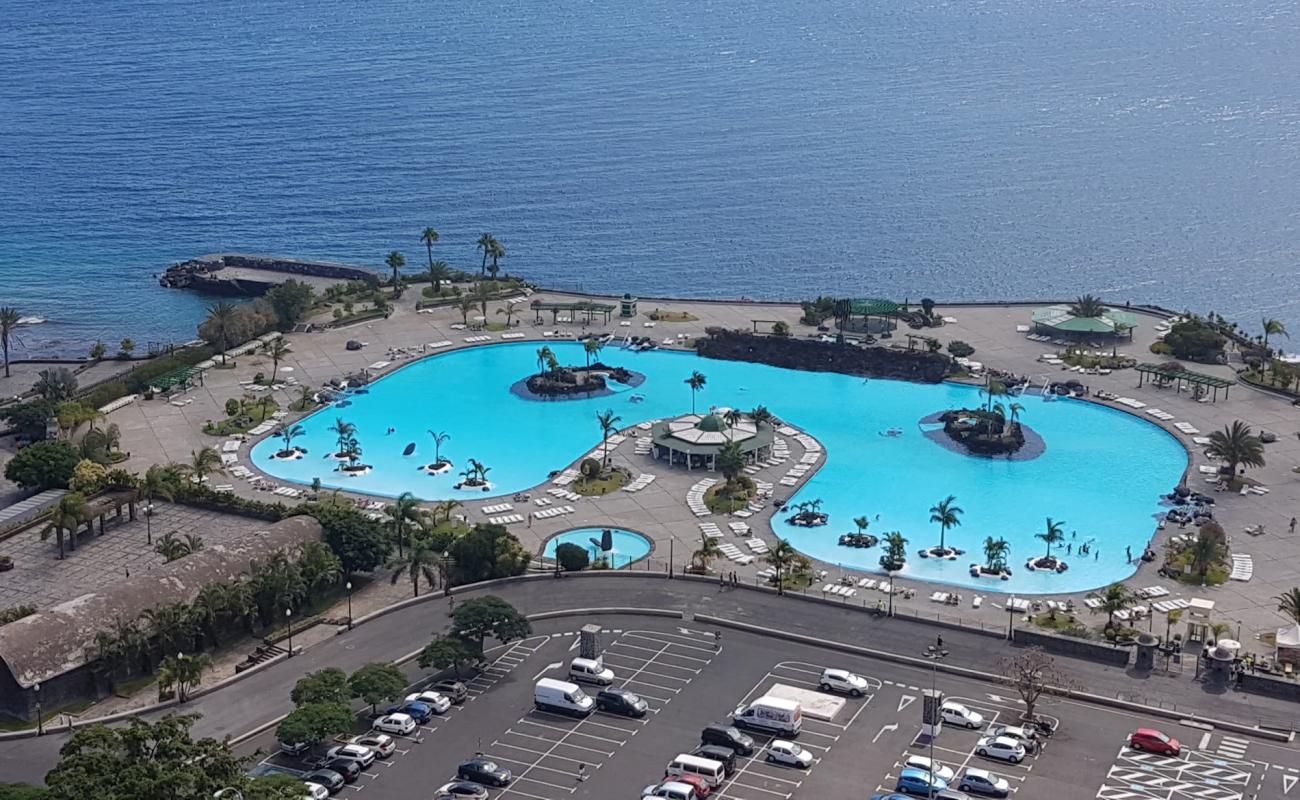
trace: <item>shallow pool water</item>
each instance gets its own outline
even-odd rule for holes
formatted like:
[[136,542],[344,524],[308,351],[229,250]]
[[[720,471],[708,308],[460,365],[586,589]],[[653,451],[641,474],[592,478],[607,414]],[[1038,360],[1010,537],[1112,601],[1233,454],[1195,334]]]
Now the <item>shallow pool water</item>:
[[[748,411],[759,404],[818,438],[827,448],[822,469],[791,500],[821,499],[831,522],[825,528],[805,529],[785,524],[780,514],[772,522],[800,551],[846,568],[877,571],[880,548],[854,549],[837,545],[840,534],[854,530],[851,519],[867,516],[870,534],[883,535],[893,529],[909,540],[907,565],[900,576],[1020,593],[1086,591],[1133,574],[1134,567],[1125,561],[1125,545],[1139,555],[1155,527],[1160,495],[1174,488],[1186,467],[1186,450],[1171,435],[1144,419],[1082,401],[1024,398],[1021,416],[1044,439],[1045,451],[1038,458],[1020,462],[970,457],[927,440],[918,423],[933,412],[980,402],[975,387],[872,380],[832,373],[801,372],[741,362],[709,360],[681,351],[637,353],[606,347],[600,360],[646,375],[636,392],[576,401],[532,401],[511,394],[510,386],[536,368],[537,343],[473,347],[412,363],[351,397],[348,408],[327,408],[301,421],[308,434],[294,442],[309,449],[303,460],[275,462],[276,439],[261,441],[253,450],[254,463],[269,474],[306,485],[318,476],[324,485],[394,497],[406,491],[427,500],[454,498],[462,502],[517,492],[545,482],[550,471],[560,469],[600,444],[600,429],[595,414],[612,408],[625,426],[691,411],[691,391],[684,383],[693,369],[707,375],[696,407],[735,406]],[[916,550],[938,543],[938,531],[927,510],[946,495],[956,495],[964,524],[948,533],[947,544],[968,551],[956,561],[919,560]],[[357,426],[364,461],[375,470],[357,477],[343,477],[329,458],[336,436],[328,430],[339,417]],[[1043,542],[1033,537],[1044,529],[1045,517],[1066,521],[1061,553],[1071,568],[1064,574],[1032,574],[1023,569],[1026,559],[1044,553]],[[989,536],[1007,538],[1015,575],[1007,582],[968,576],[970,562],[982,561],[981,543]],[[489,466],[490,493],[453,489],[470,457]],[[444,431],[452,438],[441,447],[455,467],[447,474],[427,475],[421,467],[435,459],[430,431]],[[562,363],[583,363],[582,347],[575,343],[549,343]],[[1094,542],[1087,557],[1063,553],[1067,543],[1075,552],[1083,542]],[[642,470],[664,474],[668,467],[645,458]],[[410,442],[417,445],[411,456],[402,453]],[[897,427],[902,435],[880,434]]]
[[586,550],[593,561],[600,555],[599,547],[592,540],[600,541],[604,530],[611,531],[612,551],[609,557],[611,568],[623,568],[649,554],[652,549],[652,542],[640,533],[619,528],[579,528],[560,533],[548,540],[543,550],[543,557],[553,559],[558,546],[563,543],[574,543]]

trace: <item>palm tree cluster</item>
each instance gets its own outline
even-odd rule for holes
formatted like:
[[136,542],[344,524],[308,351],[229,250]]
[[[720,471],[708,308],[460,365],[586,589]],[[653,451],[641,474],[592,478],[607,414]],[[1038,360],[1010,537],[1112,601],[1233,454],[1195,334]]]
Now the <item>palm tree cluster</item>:
[[363,452],[356,435],[357,431],[356,425],[348,422],[341,417],[328,429],[336,434],[336,445],[337,449],[334,455],[335,459],[341,459],[347,462],[346,470],[355,470],[359,468],[359,462]]
[[1254,433],[1249,425],[1238,419],[1221,431],[1214,431],[1209,434],[1210,441],[1205,451],[1207,456],[1225,462],[1228,473],[1235,481],[1239,466],[1244,467],[1259,468],[1265,466],[1264,447],[1262,440]]
[[906,558],[906,547],[909,541],[902,536],[901,532],[895,531],[885,535],[882,540],[884,551],[880,559],[880,565],[887,573],[892,573],[903,568]]
[[165,562],[170,562],[200,551],[204,549],[204,543],[202,538],[195,534],[186,534],[183,539],[170,532],[163,535],[154,546],[154,551],[163,557]]
[[459,474],[464,479],[461,486],[479,487],[487,485],[486,475],[492,470],[474,458],[470,458],[466,469]]
[[991,536],[986,538],[983,546],[985,558],[984,572],[995,575],[999,575],[1009,573],[1007,561],[1010,553],[1010,545],[1004,537],[995,539]]
[[[476,248],[482,251],[482,260],[480,272],[480,277],[489,272],[494,280],[499,272],[498,260],[506,255],[506,250],[503,244],[490,233],[484,233],[477,239]],[[490,257],[492,263],[489,268],[487,261]]]

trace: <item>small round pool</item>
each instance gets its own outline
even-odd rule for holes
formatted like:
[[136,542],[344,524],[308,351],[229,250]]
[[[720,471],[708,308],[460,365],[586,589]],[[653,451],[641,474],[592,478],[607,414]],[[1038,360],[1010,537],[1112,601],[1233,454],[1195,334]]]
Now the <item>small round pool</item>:
[[609,560],[611,568],[624,568],[648,555],[652,548],[652,542],[645,536],[636,532],[619,528],[580,528],[563,532],[552,537],[547,541],[543,551],[543,557],[553,559],[558,546],[563,543],[575,544],[587,551],[593,563],[601,556],[600,542],[605,531],[610,531],[612,548],[609,553]]

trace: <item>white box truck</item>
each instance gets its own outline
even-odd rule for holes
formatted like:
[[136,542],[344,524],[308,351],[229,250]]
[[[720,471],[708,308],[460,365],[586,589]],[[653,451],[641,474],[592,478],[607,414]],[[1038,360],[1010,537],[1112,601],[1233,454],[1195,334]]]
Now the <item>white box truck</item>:
[[771,696],[763,696],[745,705],[739,706],[733,714],[733,722],[738,727],[790,736],[796,736],[802,728],[802,707],[797,701]]
[[581,717],[589,715],[594,709],[594,701],[577,684],[543,677],[535,684],[535,707],[540,710]]

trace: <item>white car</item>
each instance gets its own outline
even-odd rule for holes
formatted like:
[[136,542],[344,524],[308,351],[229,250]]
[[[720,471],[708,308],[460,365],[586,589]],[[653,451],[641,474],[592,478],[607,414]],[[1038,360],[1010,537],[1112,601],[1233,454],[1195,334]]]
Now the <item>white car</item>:
[[1026,755],[1024,747],[1018,742],[1008,737],[986,737],[979,739],[975,749],[975,753],[983,757],[1007,761],[1014,764],[1022,761]]
[[983,716],[977,712],[971,710],[959,703],[949,701],[942,704],[941,709],[941,717],[943,722],[971,729],[977,729],[983,726],[984,722]]
[[662,798],[666,800],[699,800],[694,787],[687,783],[676,781],[666,781],[661,784],[646,786],[642,794],[642,798]]
[[443,695],[432,691],[426,691],[418,693],[414,693],[406,696],[405,702],[420,702],[429,706],[435,714],[443,714],[451,707],[451,701]]
[[811,767],[813,760],[813,755],[807,750],[790,741],[777,739],[772,741],[767,747],[766,758],[768,762],[784,764],[804,769]]
[[1029,729],[1019,726],[999,724],[990,725],[987,731],[987,735],[995,737],[1005,737],[1010,738],[1018,742],[1031,754],[1037,752],[1039,745],[1037,735]]
[[379,733],[372,733],[352,737],[349,741],[352,744],[364,746],[373,750],[378,758],[385,759],[392,755],[396,748],[396,744],[392,737]]
[[344,744],[329,748],[326,753],[326,759],[345,759],[357,762],[362,769],[366,768],[373,764],[376,758],[376,752],[368,747],[356,744]]
[[937,761],[931,762],[930,758],[924,756],[914,755],[908,757],[903,764],[903,768],[915,769],[930,773],[933,769],[933,776],[947,783],[952,781],[955,774],[952,768]]
[[304,781],[304,786],[306,793],[306,797],[310,800],[328,800],[330,795],[328,789],[323,785],[309,781]]
[[835,691],[846,693],[854,697],[860,697],[865,693],[868,687],[868,682],[860,676],[847,670],[842,669],[828,668],[823,671],[819,681],[821,690],[826,692]]
[[408,735],[416,729],[416,723],[410,715],[402,713],[394,713],[382,717],[374,721],[372,726],[374,730],[389,734]]

